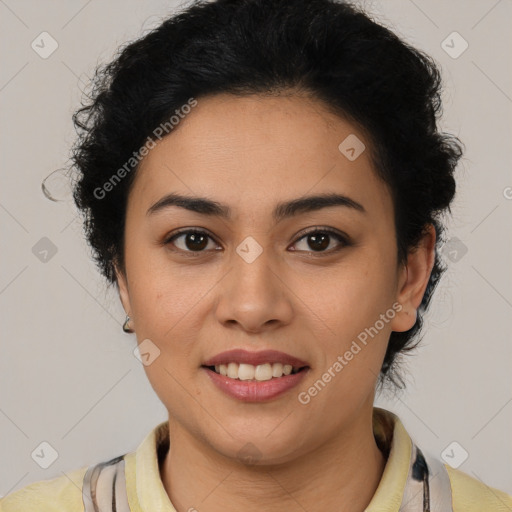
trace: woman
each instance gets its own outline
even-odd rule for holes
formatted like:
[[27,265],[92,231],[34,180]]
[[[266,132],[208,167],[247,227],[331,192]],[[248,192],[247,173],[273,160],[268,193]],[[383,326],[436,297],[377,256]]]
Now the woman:
[[432,293],[443,271],[437,250],[444,229],[439,216],[448,209],[455,193],[454,170],[462,152],[459,140],[437,130],[441,84],[438,70],[430,58],[413,49],[351,5],[324,0],[221,0],[193,5],[124,49],[115,61],[98,72],[92,101],[74,116],[81,135],[74,149],[74,164],[81,174],[73,195],[85,218],[86,234],[105,279],[117,286],[127,316],[124,329],[137,335],[140,357],[151,384],[170,416],[149,433],[137,450],[64,476],[24,487],[1,500],[1,510],[140,511],[320,510],[325,511],[495,511],[512,509],[512,498],[423,452],[411,439],[396,414],[373,406],[376,390],[388,381],[400,385],[396,356],[414,347]]

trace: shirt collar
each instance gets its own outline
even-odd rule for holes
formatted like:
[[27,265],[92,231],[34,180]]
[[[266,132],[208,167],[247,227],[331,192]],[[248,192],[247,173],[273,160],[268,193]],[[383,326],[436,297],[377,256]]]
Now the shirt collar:
[[378,486],[365,512],[398,512],[401,505],[403,496],[407,481],[412,451],[412,441],[399,418],[393,413],[381,408],[373,407],[373,428],[374,436],[379,447],[387,457],[385,468]]

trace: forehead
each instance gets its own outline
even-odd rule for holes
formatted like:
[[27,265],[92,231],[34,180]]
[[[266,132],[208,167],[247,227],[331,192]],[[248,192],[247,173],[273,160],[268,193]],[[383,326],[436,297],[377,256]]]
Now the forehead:
[[[386,186],[376,175],[369,153],[369,142],[356,126],[329,111],[321,102],[302,96],[248,96],[240,97],[224,94],[199,99],[196,107],[180,121],[171,133],[158,142],[139,165],[130,200],[134,208],[146,210],[165,194],[174,192],[194,196],[210,196],[223,203],[232,205],[235,213],[239,209],[262,214],[270,211],[277,202],[315,193],[337,193],[347,195],[378,215],[390,207],[390,196]],[[344,151],[347,140],[359,153],[363,143],[366,147],[356,159],[349,159]]]

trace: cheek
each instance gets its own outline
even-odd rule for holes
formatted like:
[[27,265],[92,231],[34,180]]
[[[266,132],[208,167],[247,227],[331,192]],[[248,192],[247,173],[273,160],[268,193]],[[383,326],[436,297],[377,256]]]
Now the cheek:
[[381,258],[374,257],[371,253],[361,253],[324,273],[319,274],[314,278],[297,280],[300,296],[306,298],[308,306],[330,327],[345,338],[358,334],[353,329],[366,327],[369,321],[373,324],[393,303],[394,292],[393,273],[390,266]]
[[323,347],[319,372],[326,371],[334,365],[339,355],[343,357],[343,370],[336,374],[345,377],[338,379],[334,387],[341,386],[347,393],[355,386],[361,387],[363,380],[370,386],[379,373],[391,330],[391,322],[395,312],[392,307],[394,300],[394,274],[392,270],[393,260],[368,249],[359,253],[356,257],[337,267],[335,272],[331,270],[319,280],[310,280],[302,281],[301,296],[310,298],[307,302],[308,317],[318,325],[315,329],[316,342]]
[[143,333],[147,337],[154,337],[164,342],[171,337],[175,330],[179,330],[182,324],[189,323],[196,308],[214,286],[216,282],[216,276],[204,271],[204,266],[191,264],[186,265],[177,263],[171,260],[164,247],[157,247],[134,253],[130,263],[129,272],[131,277],[130,290],[130,299],[137,325],[137,331]]
[[144,265],[139,279],[135,279],[131,291],[133,309],[136,320],[136,333],[139,343],[149,339],[156,347],[158,355],[152,363],[144,367],[148,379],[155,392],[163,403],[175,410],[184,410],[190,406],[191,396],[200,395],[200,390],[196,385],[194,379],[198,370],[197,349],[198,342],[201,338],[201,318],[204,314],[206,295],[216,281],[204,275],[200,278],[193,278],[188,274],[172,268],[159,267],[151,262]]

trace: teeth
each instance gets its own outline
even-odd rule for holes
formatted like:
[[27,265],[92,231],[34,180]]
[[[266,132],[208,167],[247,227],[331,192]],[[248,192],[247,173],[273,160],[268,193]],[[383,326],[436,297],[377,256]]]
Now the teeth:
[[280,363],[276,363],[272,365],[272,377],[278,377],[282,376],[283,372],[283,365]]
[[299,368],[293,369],[292,365],[277,363],[267,363],[255,366],[249,364],[230,362],[232,363],[217,365],[215,367],[215,372],[219,374],[233,379],[265,381],[291,374],[292,373],[297,373],[298,369]]
[[227,376],[231,378],[236,379],[238,378],[238,367],[239,365],[235,363],[229,363],[227,366]]

